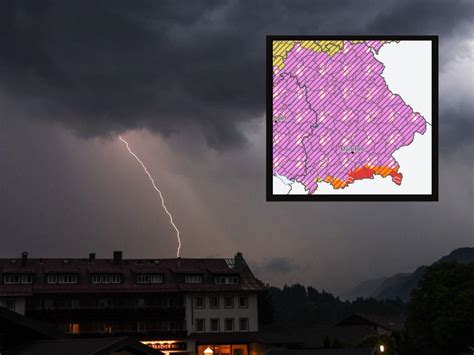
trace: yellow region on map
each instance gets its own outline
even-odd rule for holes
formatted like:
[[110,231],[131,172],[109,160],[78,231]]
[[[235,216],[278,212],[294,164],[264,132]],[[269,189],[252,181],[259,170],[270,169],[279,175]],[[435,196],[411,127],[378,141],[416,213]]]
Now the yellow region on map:
[[[330,57],[342,50],[344,46],[344,41],[340,40],[277,40],[273,42],[273,66],[279,69],[283,69],[285,65],[284,61],[285,61],[287,53],[291,51],[296,44],[298,44],[303,48],[312,50],[316,52],[322,52],[327,53]],[[354,43],[359,43],[363,42],[362,40],[350,41]]]

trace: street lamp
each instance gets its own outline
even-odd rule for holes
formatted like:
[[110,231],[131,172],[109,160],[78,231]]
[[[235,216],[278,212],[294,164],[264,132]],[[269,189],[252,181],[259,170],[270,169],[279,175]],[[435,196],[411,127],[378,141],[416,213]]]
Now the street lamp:
[[379,349],[382,354],[385,350],[384,345],[380,345]]

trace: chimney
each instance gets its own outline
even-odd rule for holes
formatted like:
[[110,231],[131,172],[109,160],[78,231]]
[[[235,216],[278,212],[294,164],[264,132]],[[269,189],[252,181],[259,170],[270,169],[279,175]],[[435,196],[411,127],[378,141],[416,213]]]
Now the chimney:
[[96,254],[94,253],[90,253],[89,256],[89,262],[91,262],[95,260]]
[[25,266],[27,265],[28,252],[24,251],[21,255],[22,255],[22,265]]
[[245,267],[246,264],[244,258],[243,259],[243,255],[241,252],[237,252],[234,258],[235,268],[238,271],[242,271]]
[[113,264],[118,265],[122,264],[122,251],[114,251],[113,254]]

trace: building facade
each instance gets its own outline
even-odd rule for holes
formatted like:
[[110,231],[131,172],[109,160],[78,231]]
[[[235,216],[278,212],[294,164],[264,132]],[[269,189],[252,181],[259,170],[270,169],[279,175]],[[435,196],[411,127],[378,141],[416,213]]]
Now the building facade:
[[[264,288],[262,283],[256,279],[241,254],[237,253],[234,258],[222,259],[122,259],[122,252],[114,252],[112,259],[97,259],[93,253],[87,258],[29,258],[27,253],[23,253],[20,258],[0,259],[0,306],[24,315],[29,318],[49,322],[66,333],[80,337],[104,337],[128,335],[138,336],[145,344],[167,353],[204,353],[205,349],[219,355],[218,347],[211,339],[223,339],[229,335],[235,340],[219,346],[235,347],[229,354],[248,355],[251,351],[251,336],[259,332],[258,311],[258,295]],[[203,343],[202,338],[211,343]]]

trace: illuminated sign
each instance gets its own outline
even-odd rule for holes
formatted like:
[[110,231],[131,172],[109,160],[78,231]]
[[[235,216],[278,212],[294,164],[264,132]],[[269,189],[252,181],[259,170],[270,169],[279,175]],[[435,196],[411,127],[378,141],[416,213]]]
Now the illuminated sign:
[[165,350],[169,351],[176,350],[187,350],[187,343],[185,342],[177,342],[157,341],[142,341],[142,343],[154,349],[161,350]]

